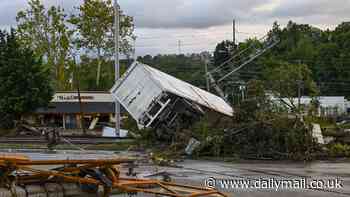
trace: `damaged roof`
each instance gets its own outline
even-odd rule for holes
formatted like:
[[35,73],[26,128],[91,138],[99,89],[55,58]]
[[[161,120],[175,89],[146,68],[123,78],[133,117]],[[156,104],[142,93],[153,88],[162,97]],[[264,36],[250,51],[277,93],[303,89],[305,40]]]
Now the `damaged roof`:
[[172,76],[160,71],[145,64],[139,62],[135,62],[133,66],[137,65],[138,66],[142,66],[161,87],[162,89],[166,91],[185,98],[215,111],[229,116],[233,116],[233,110],[231,106],[225,102],[222,98],[215,95],[211,93],[201,89],[186,82],[178,79]]

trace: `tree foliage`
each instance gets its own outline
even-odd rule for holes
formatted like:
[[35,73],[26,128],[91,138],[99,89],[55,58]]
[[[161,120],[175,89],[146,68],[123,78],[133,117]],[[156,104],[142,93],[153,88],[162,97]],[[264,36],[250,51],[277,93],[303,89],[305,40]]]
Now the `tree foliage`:
[[138,60],[144,63],[152,66],[173,76],[197,86],[205,88],[205,73],[204,62],[202,58],[202,55],[198,54],[191,54],[187,55],[160,55],[152,56],[148,55],[138,58]]
[[[264,79],[264,75],[265,71],[270,69],[277,65],[284,64],[295,65],[302,64],[307,66],[311,73],[312,78],[320,89],[320,95],[333,96],[350,96],[349,83],[350,71],[349,67],[350,59],[350,46],[349,42],[350,36],[350,22],[345,22],[339,25],[333,30],[322,30],[307,24],[297,24],[291,21],[282,29],[279,24],[275,22],[265,41],[271,40],[275,35],[281,40],[278,44],[256,60],[252,62],[236,73],[235,80],[242,80],[246,82],[252,79]],[[255,43],[260,49],[263,43],[255,39],[249,39],[238,44],[238,49],[242,50]],[[224,43],[219,43],[214,54],[218,53]],[[222,58],[213,62],[222,62],[229,57],[221,57]],[[230,65],[232,69],[239,65]],[[304,92],[307,97],[309,92]]]
[[24,11],[20,11],[17,15],[17,32],[19,39],[19,41],[22,45],[31,49],[37,57],[42,57],[46,66],[51,69],[51,74],[55,79],[57,89],[64,89],[69,79],[69,74],[66,74],[66,62],[69,58],[71,46],[70,40],[73,33],[68,27],[66,21],[67,17],[62,8],[53,6],[48,9],[46,9],[40,0],[28,0],[29,8]]
[[[81,90],[90,91],[104,91],[109,90],[114,84],[115,80],[114,69],[115,71],[114,65],[114,61],[109,60],[105,61],[102,62],[101,73],[101,77],[100,82],[98,86],[96,84],[96,77],[98,60],[95,58],[91,58],[87,56],[83,55],[82,57],[81,55],[80,62],[77,64],[73,66],[78,67],[79,67],[77,75],[79,76]],[[130,63],[129,61],[120,61],[120,73],[123,74]]]
[[[114,51],[114,8],[111,0],[104,1],[98,0],[84,0],[84,2],[78,9],[79,15],[72,15],[69,22],[74,25],[77,33],[76,39],[76,43],[79,49],[87,50],[97,55],[97,59],[96,86],[98,87],[100,83],[101,73],[101,65],[113,55]],[[131,40],[135,39],[133,34],[134,28],[133,18],[124,14],[120,10],[120,35],[121,39],[120,46],[122,53],[128,56],[132,51]]]
[[[73,77],[74,66],[81,66],[80,70],[86,71],[89,75],[80,77],[89,83],[81,85],[89,90],[106,90],[112,87],[107,85],[106,80],[111,80],[114,70],[110,69],[111,57],[114,52],[114,12],[113,5],[111,0],[104,1],[98,0],[85,0],[81,6],[77,8],[77,15],[67,16],[65,10],[58,6],[45,7],[40,0],[28,0],[29,9],[18,12],[17,17],[17,30],[20,44],[33,50],[36,57],[41,57],[44,63],[51,71],[51,75],[55,80],[55,86],[56,90],[70,90],[74,87],[72,83]],[[133,34],[134,29],[133,18],[124,14],[120,10],[120,23],[121,27],[120,32],[121,37],[120,46],[120,50],[128,57],[133,50],[131,42],[135,38]],[[90,83],[91,75],[94,71],[95,84]],[[75,57],[78,62],[72,63]],[[79,63],[82,58],[85,62]]]
[[307,66],[303,64],[290,64],[282,63],[273,67],[266,69],[266,86],[271,93],[283,103],[292,111],[296,112],[300,106],[295,103],[295,98],[304,95],[308,95],[313,97],[318,95],[319,92],[315,82],[313,81],[312,74],[311,70]]
[[271,52],[265,57],[261,59],[260,64],[264,63],[266,59],[273,61],[283,61],[292,64],[299,64],[301,63],[307,65],[311,72],[313,80],[315,81],[320,88],[320,94],[330,96],[346,96],[350,95],[348,87],[349,83],[348,79],[350,74],[349,63],[350,45],[347,45],[350,34],[350,23],[341,23],[334,31],[328,30],[323,31],[310,25],[298,24],[290,21],[286,27],[282,29],[278,26],[274,26],[273,32],[277,32],[281,39],[281,43],[271,50]]
[[12,31],[10,35],[4,32],[0,32],[0,94],[2,95],[0,99],[0,127],[8,128],[13,126],[13,120],[17,119],[23,114],[31,112],[37,108],[42,106],[46,106],[51,99],[53,94],[52,83],[49,70],[43,66],[42,61],[34,56],[33,52],[29,49],[21,47],[17,40],[15,33]]
[[214,65],[218,66],[220,65],[229,59],[230,59],[233,54],[234,53],[237,46],[232,41],[226,40],[217,44],[217,45],[214,52]]

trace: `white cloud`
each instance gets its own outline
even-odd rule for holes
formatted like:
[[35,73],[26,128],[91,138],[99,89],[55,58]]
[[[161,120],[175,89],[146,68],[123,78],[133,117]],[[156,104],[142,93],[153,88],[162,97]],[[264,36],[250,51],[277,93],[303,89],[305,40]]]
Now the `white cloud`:
[[[243,32],[237,35],[239,41],[243,40],[249,36],[258,36],[265,33],[271,26],[275,20],[282,24],[286,24],[289,19],[299,23],[309,23],[322,28],[333,27],[343,21],[350,21],[350,0],[344,0],[236,0],[124,0],[119,0],[120,5],[126,14],[134,16],[136,25],[136,33],[139,38],[137,41],[137,52],[139,56],[148,53],[154,54],[161,53],[174,53],[178,52],[178,41],[181,40],[182,45],[181,50],[184,52],[198,52],[204,50],[213,50],[216,42],[226,39],[232,39],[232,28],[231,23],[233,18],[237,20],[238,31]],[[27,0],[0,0],[0,27],[4,27],[8,28],[16,25],[15,17],[17,12],[27,7]],[[68,13],[73,12],[73,7],[78,5],[84,0],[43,0],[46,6],[57,5],[63,6]]]
[[136,23],[139,27],[152,28],[204,28],[226,24],[231,22],[234,17],[242,21],[249,22],[254,14],[253,9],[257,6],[262,5],[269,2],[271,0],[243,0],[239,1],[225,0],[175,0],[171,1],[157,0],[148,0],[142,3],[138,0],[130,0],[126,1],[120,1],[123,8],[129,13],[136,18]]

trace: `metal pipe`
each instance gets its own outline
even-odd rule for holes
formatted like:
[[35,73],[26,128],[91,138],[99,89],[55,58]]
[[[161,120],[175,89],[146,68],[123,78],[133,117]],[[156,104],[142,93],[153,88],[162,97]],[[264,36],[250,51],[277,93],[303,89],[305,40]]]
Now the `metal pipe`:
[[[115,19],[114,23],[115,29],[114,35],[115,43],[115,81],[119,80],[120,74],[119,54],[119,39],[120,31],[119,10],[119,6],[117,0],[114,0],[114,11]],[[115,131],[117,136],[119,136],[120,132],[120,105],[118,101],[116,99],[115,104]]]

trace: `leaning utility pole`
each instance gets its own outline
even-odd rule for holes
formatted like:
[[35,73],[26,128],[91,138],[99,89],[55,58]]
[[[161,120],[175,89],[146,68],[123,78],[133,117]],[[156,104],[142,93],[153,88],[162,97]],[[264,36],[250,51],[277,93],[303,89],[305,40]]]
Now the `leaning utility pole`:
[[[119,7],[117,0],[114,0],[114,12],[115,16],[114,25],[115,30],[114,34],[115,44],[115,81],[119,80],[120,74],[119,54],[119,38],[120,32]],[[116,99],[115,104],[115,131],[117,136],[119,136],[120,132],[120,105],[118,101]]]

